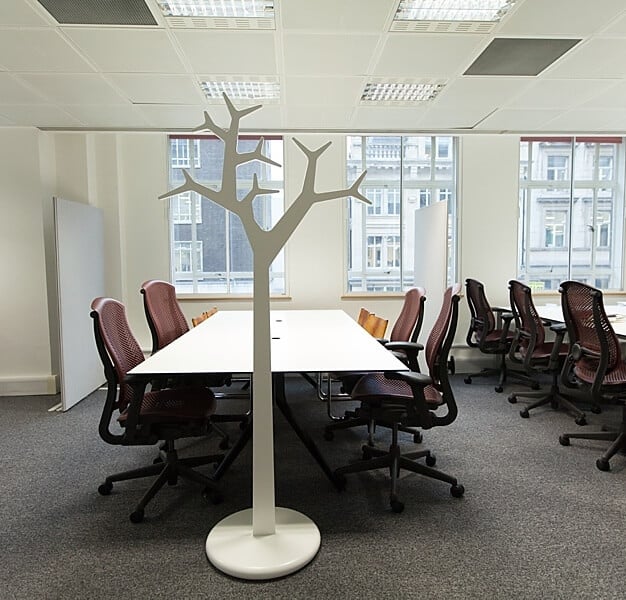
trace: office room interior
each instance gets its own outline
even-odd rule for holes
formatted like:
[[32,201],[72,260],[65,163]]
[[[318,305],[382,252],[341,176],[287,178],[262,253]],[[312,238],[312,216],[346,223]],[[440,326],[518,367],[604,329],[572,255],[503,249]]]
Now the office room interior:
[[[625,460],[622,451],[603,469],[595,461],[608,449],[600,438],[562,442],[564,433],[622,427],[620,405],[603,406],[602,413],[576,388],[589,422],[578,430],[570,411],[556,401],[532,410],[525,418],[527,383],[509,378],[503,394],[493,378],[465,380],[467,374],[499,365],[500,357],[467,346],[471,319],[464,283],[469,277],[482,283],[492,307],[510,307],[509,280],[519,279],[530,286],[536,303],[560,309],[559,281],[580,279],[602,290],[607,304],[626,306],[626,3],[623,0],[0,0],[0,452],[7,470],[0,580],[14,598],[108,597],[114,585],[130,598],[624,598],[623,566]],[[130,512],[151,484],[147,480],[116,481],[112,494],[107,476],[146,464],[164,463],[164,443],[129,447],[108,442],[99,421],[105,404],[105,377],[95,343],[90,300],[78,309],[88,329],[68,352],[98,361],[96,386],[65,405],[61,297],[81,288],[82,275],[59,277],[58,202],[87,208],[101,219],[102,252],[93,273],[102,272],[102,295],[123,302],[133,335],[149,361],[153,341],[140,288],[148,279],[176,284],[179,304],[191,329],[192,318],[216,307],[205,328],[253,309],[251,253],[241,228],[214,203],[186,191],[172,198],[159,198],[183,183],[183,169],[198,183],[215,189],[221,182],[219,127],[231,127],[229,102],[240,111],[259,105],[239,122],[240,150],[252,151],[262,137],[264,152],[283,167],[256,162],[238,168],[243,183],[279,191],[257,199],[253,216],[267,230],[299,196],[309,166],[305,150],[324,149],[316,165],[315,192],[347,189],[367,169],[360,191],[372,201],[370,207],[350,197],[313,204],[285,245],[271,273],[271,309],[284,310],[339,309],[355,321],[362,307],[388,320],[387,335],[401,312],[408,288],[426,287],[424,323],[418,341],[426,343],[448,285],[461,284],[458,319],[445,370],[446,394],[454,411],[449,426],[401,432],[402,450],[433,449],[424,463],[434,465],[449,479],[390,468],[354,473],[349,465],[366,458],[367,428],[326,434],[347,408],[367,409],[367,401],[333,402],[329,410],[320,387],[315,389],[318,373],[290,373],[274,380],[270,456],[274,456],[275,506],[299,511],[319,528],[320,536],[310,558],[274,580],[272,569],[254,589],[212,562],[206,535],[236,511],[252,507],[252,443],[247,445],[218,483],[223,504],[207,502],[196,481],[171,476],[146,507]],[[216,433],[177,441],[183,455],[224,450]],[[383,424],[371,433],[381,454],[392,455],[394,425]],[[226,421],[222,426],[232,442],[253,429]],[[285,405],[323,457],[321,460],[285,416]],[[549,390],[555,369],[540,372],[541,391]],[[238,379],[226,389],[243,392],[243,413],[252,406]],[[277,400],[276,381],[282,381],[283,408]],[[423,352],[419,359],[423,374],[429,369]],[[429,231],[428,215],[441,220]]]
[[[3,29],[0,80],[3,278],[8,292],[2,295],[3,334],[0,389],[3,394],[53,393],[58,387],[50,338],[44,231],[51,197],[55,196],[100,207],[105,219],[105,293],[126,303],[130,321],[143,348],[149,349],[150,339],[138,290],[144,279],[170,279],[168,202],[157,197],[168,190],[168,133],[190,133],[208,110],[218,122],[227,116],[221,98],[206,103],[192,85],[206,73],[273,76],[281,81],[282,94],[245,120],[243,133],[284,136],[284,186],[287,205],[300,189],[305,162],[291,138],[295,136],[311,148],[333,142],[319,163],[317,184],[319,190],[345,187],[347,135],[453,135],[456,145],[456,280],[475,277],[483,281],[493,304],[508,305],[507,281],[518,276],[519,142],[523,136],[621,135],[626,125],[624,66],[621,59],[626,31],[626,19],[621,1],[604,2],[601,11],[585,2],[520,0],[486,33],[392,31],[398,2],[286,3],[276,6],[278,25],[273,31],[211,31],[173,27],[153,0],[146,2],[158,25],[142,27],[60,24],[44,7],[60,10],[54,3],[14,0],[3,5],[0,22]],[[346,201],[316,204],[286,246],[286,297],[273,299],[273,306],[283,308],[340,308],[355,316],[362,304],[393,321],[401,306],[401,294],[349,294],[346,290]],[[581,40],[536,76],[464,76],[464,72],[495,38],[545,38]],[[431,102],[366,104],[359,95],[368,78],[376,80],[435,80],[447,83]],[[210,304],[225,309],[251,308],[250,298],[202,297],[181,302],[188,318]],[[463,341],[470,314],[462,309],[455,350],[461,362],[470,360]],[[214,52],[213,36],[234,52],[227,58]],[[435,311],[436,298],[427,303]]]

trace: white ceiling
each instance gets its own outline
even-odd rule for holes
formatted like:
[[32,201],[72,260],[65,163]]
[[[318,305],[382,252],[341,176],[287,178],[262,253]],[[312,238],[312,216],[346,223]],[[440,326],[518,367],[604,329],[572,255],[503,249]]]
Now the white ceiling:
[[[626,2],[622,0],[519,0],[509,14],[488,33],[433,33],[389,31],[399,0],[274,0],[277,21],[275,30],[225,30],[169,27],[153,0],[145,0],[159,25],[152,27],[61,25],[35,0],[0,0],[0,126],[33,126],[42,128],[187,130],[203,122],[202,110],[209,110],[217,121],[225,116],[224,105],[206,100],[197,82],[215,76],[279,78],[282,98],[245,118],[242,130],[393,131],[473,130],[483,132],[626,133]],[[581,42],[536,77],[488,77],[462,76],[468,67],[495,37],[547,37],[580,38]],[[373,78],[444,81],[447,85],[434,101],[413,106],[373,105],[359,100],[365,83]]]

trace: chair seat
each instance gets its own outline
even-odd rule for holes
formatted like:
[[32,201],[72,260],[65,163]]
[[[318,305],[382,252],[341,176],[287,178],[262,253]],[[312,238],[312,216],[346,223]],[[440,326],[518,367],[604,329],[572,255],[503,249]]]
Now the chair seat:
[[[534,350],[532,355],[533,361],[546,361],[550,359],[553,349],[553,342],[545,342],[538,345]],[[569,350],[569,344],[561,344],[559,348],[559,357],[566,358],[568,354]],[[520,353],[523,357],[525,356],[524,349],[520,347]]]
[[[409,385],[405,381],[389,379],[385,377],[384,373],[371,373],[359,379],[354,387],[351,394],[352,399],[364,402],[373,405],[380,405],[384,399],[385,405],[395,404],[395,399],[400,404],[404,405],[406,401],[413,401],[413,394]],[[429,385],[424,388],[424,395],[427,403],[436,406],[442,405],[443,401],[441,394],[433,385]]]
[[[208,388],[198,387],[180,388],[148,392],[144,396],[140,410],[140,415],[142,423],[184,423],[195,421],[204,422],[213,415],[216,409],[216,403],[214,395]],[[127,408],[119,415],[118,420],[123,427],[129,414]]]
[[[620,362],[622,363],[606,375],[602,383],[603,386],[618,386],[626,388],[626,362]],[[597,364],[587,364],[580,360],[574,369],[574,373],[577,378],[586,383],[591,384],[594,382],[596,372]]]

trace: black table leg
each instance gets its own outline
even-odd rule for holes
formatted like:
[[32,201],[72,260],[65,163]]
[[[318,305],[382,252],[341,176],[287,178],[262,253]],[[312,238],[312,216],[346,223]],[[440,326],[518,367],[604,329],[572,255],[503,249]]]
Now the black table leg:
[[291,410],[287,403],[285,391],[285,373],[273,373],[273,391],[274,401],[292,428],[322,469],[333,485],[339,490],[344,487],[337,482],[330,468],[316,445],[310,437],[299,425],[295,419]]

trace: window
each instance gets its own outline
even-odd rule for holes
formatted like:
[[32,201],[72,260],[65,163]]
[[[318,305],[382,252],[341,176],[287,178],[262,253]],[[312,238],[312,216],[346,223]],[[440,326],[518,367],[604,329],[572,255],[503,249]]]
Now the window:
[[557,290],[561,281],[573,279],[593,285],[598,281],[605,282],[604,289],[621,289],[623,280],[624,165],[624,154],[622,138],[605,138],[579,137],[575,138],[522,138],[520,146],[520,202],[518,278],[532,284],[540,282],[543,289]]
[[567,220],[567,211],[561,210],[546,210],[545,218],[545,242],[544,246],[547,248],[563,248],[565,240],[565,231]]
[[[170,138],[170,155],[172,168],[189,168],[191,164],[190,159],[190,139],[178,138]],[[201,155],[199,145],[199,139],[194,139],[194,168],[200,168]]]
[[[253,254],[242,224],[238,217],[211,201],[192,192],[186,192],[170,199],[169,219],[171,247],[171,278],[178,292],[186,294],[251,294],[253,286]],[[173,135],[170,139],[169,176],[170,189],[180,186],[184,179],[181,167],[186,164],[191,176],[199,183],[209,188],[220,189],[223,160],[223,142],[214,136],[177,138]],[[255,161],[238,167],[237,194],[242,199],[252,186],[253,174],[257,175],[260,187],[280,190],[276,193],[256,197],[253,203],[254,216],[262,228],[270,229],[284,213],[283,174],[282,168]],[[275,295],[286,293],[284,251],[280,252],[270,269],[270,292]],[[283,143],[280,137],[265,137],[265,154],[278,163],[283,164]],[[260,140],[256,136],[241,136],[238,143],[239,152],[253,151]]]
[[362,193],[372,201],[371,207],[353,199],[348,200],[348,257],[347,292],[398,292],[418,284],[414,280],[414,247],[416,212],[434,202],[447,201],[449,218],[448,233],[448,282],[454,281],[456,270],[455,237],[456,217],[456,183],[455,138],[447,136],[348,136],[347,141],[347,179],[351,182],[367,168],[367,175],[362,188]]
[[201,198],[194,192],[184,192],[172,198],[171,207],[172,213],[171,218],[174,224],[190,224],[193,222],[198,223],[202,223],[202,211]]
[[546,179],[552,181],[560,181],[568,179],[568,156],[558,155],[547,155],[547,175]]

